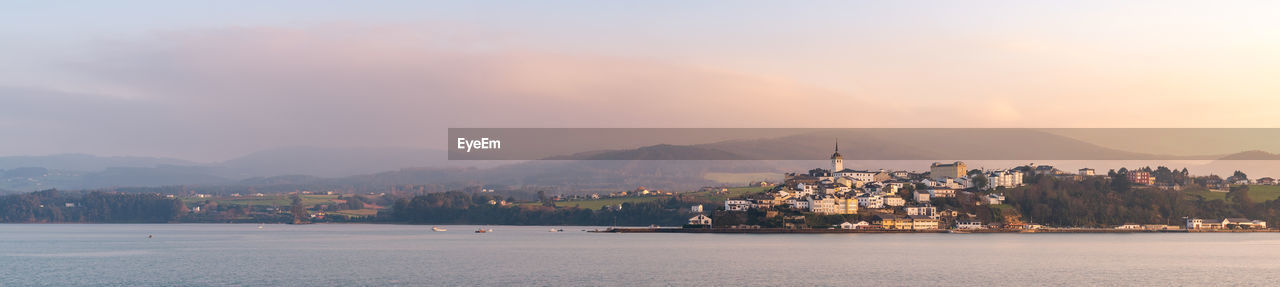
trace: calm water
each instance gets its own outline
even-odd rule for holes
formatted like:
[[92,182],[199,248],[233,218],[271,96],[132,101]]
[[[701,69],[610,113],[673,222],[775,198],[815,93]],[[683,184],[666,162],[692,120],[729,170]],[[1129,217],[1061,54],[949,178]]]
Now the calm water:
[[740,235],[718,234],[590,234],[566,226],[564,233],[549,233],[546,227],[494,227],[494,234],[473,234],[474,226],[447,226],[448,232],[432,233],[429,226],[375,225],[268,225],[261,230],[255,225],[210,224],[206,225],[0,225],[0,286],[48,285],[53,286],[106,285],[122,286],[211,285],[296,286],[475,285],[887,285],[1274,285],[1280,281],[1280,234],[850,234]]

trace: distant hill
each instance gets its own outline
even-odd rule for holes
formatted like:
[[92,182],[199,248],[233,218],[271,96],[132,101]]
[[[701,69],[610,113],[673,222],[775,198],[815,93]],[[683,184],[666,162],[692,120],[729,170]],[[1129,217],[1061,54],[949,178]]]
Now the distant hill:
[[699,146],[686,146],[662,144],[626,150],[613,150],[585,152],[567,156],[551,157],[550,160],[683,160],[690,159],[713,160],[738,160],[749,159],[733,153],[709,147]]
[[[415,185],[432,185],[444,188],[490,185],[501,185],[561,191],[565,193],[629,189],[641,186],[658,189],[686,190],[721,184],[705,175],[760,174],[802,172],[815,167],[825,167],[837,138],[847,166],[855,168],[891,168],[926,169],[929,162],[954,160],[1023,161],[1084,160],[1221,159],[1205,168],[1228,169],[1235,167],[1265,169],[1270,162],[1262,161],[1250,162],[1239,160],[1280,159],[1278,155],[1258,150],[1228,155],[1189,157],[1156,155],[1110,149],[1074,139],[1031,129],[861,129],[824,131],[779,137],[685,145],[660,144],[631,149],[586,151],[534,161],[448,161],[446,152],[441,150],[402,148],[339,148],[293,147],[264,150],[219,163],[202,164],[170,159],[133,157],[98,157],[83,155],[48,156],[36,161],[31,157],[7,157],[10,168],[0,170],[0,189],[27,191],[52,187],[71,189],[120,186],[211,185],[251,188],[271,186],[278,190],[307,187],[367,187]],[[23,168],[27,164],[46,164],[60,168],[33,167]]]
[[164,166],[155,168],[143,168],[117,167],[109,168],[101,172],[90,173],[82,175],[77,182],[71,182],[66,185],[60,185],[59,188],[74,189],[81,189],[111,187],[158,186],[175,185],[207,185],[232,183],[230,179],[212,175],[209,169],[200,167]]
[[[313,182],[321,178],[337,178],[417,167],[481,166],[490,168],[506,162],[463,161],[449,162],[444,152],[439,150],[400,148],[343,148],[287,147],[261,151],[219,163],[198,163],[175,159],[143,157],[103,157],[79,154],[4,157],[0,160],[0,185],[3,189],[27,191],[49,188],[76,189],[173,185],[196,185],[229,184],[244,180],[246,185],[270,184],[282,181]],[[313,178],[286,178],[291,175],[304,176]]]
[[1280,155],[1267,152],[1259,150],[1253,150],[1232,154],[1226,155],[1219,158],[1221,160],[1280,160]]
[[448,165],[446,152],[439,150],[404,148],[334,148],[312,147],[283,147],[256,152],[220,163],[214,165],[223,168],[224,176],[234,178],[241,178],[286,175],[306,175],[322,177],[338,177],[379,172],[409,167],[436,166]]
[[88,172],[95,171],[101,171],[113,167],[139,167],[146,168],[167,165],[171,166],[198,165],[198,163],[178,159],[151,157],[119,156],[98,156],[83,154],[58,154],[54,155],[34,156],[12,156],[0,157],[0,169],[13,169],[25,167],[36,167],[59,170]]
[[1157,159],[1186,158],[1123,151],[1102,147],[1067,137],[1030,129],[860,129],[825,131],[773,138],[745,140],[735,140],[693,145],[656,145],[627,150],[589,151],[550,159],[598,160],[826,160],[831,154],[838,140],[844,158],[852,160],[946,160],[963,159],[1010,160],[1032,160],[1053,159],[1068,160]]
[[1107,159],[1143,159],[1170,158],[1166,156],[1123,151],[1107,148],[1070,138],[1031,129],[861,129],[818,132],[770,139],[727,141],[696,146],[737,154],[747,158],[768,159],[828,159],[838,138],[841,154],[848,160],[1015,160],[1074,159],[1102,160]]

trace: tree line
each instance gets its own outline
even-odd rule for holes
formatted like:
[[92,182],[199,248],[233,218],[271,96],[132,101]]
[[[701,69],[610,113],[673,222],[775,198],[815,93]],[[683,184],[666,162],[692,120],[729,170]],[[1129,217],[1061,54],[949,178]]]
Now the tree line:
[[[1280,199],[1261,202],[1256,202],[1248,195],[1248,186],[1233,186],[1226,196],[1229,200],[1211,199],[1183,191],[1135,186],[1128,181],[1126,171],[1117,172],[1110,172],[1107,177],[1086,178],[1080,181],[1058,179],[1051,176],[1034,176],[1027,179],[1028,185],[1016,188],[999,190],[1007,197],[1005,203],[1014,207],[1020,212],[1024,220],[1057,226],[1073,226],[1100,227],[1124,224],[1159,224],[1182,225],[1184,217],[1199,218],[1219,218],[1242,217],[1277,222],[1280,218]],[[1162,176],[1168,176],[1169,181],[1189,181],[1184,172],[1157,169]]]
[[434,193],[397,200],[392,207],[391,220],[419,224],[474,224],[529,225],[636,226],[645,226],[653,224],[671,226],[686,223],[690,215],[680,210],[688,203],[673,198],[662,201],[639,203],[623,203],[618,207],[603,207],[597,210],[573,207],[556,207],[545,204],[535,205],[510,204],[505,206],[496,203],[505,199],[497,196],[452,191],[440,193]]
[[95,191],[89,192],[66,192],[51,189],[29,193],[0,196],[0,223],[61,223],[68,222],[91,223],[156,223],[176,221],[186,210],[181,200],[156,194],[142,193],[115,193]]

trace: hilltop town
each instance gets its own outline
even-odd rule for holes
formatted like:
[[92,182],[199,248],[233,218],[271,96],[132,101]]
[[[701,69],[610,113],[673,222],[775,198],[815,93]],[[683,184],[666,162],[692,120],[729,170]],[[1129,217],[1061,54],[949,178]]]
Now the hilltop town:
[[[1225,180],[1215,177],[1191,178],[1186,170],[1174,171],[1166,168],[1111,171],[1103,175],[1088,167],[1068,173],[1049,165],[1030,165],[998,170],[970,170],[965,162],[933,163],[926,174],[899,171],[847,169],[837,144],[830,158],[830,168],[816,168],[804,173],[787,173],[782,181],[763,192],[725,200],[722,211],[703,213],[703,206],[696,206],[691,210],[699,214],[689,219],[688,228],[766,229],[770,228],[799,229],[820,228],[850,230],[1034,230],[1047,228],[1045,224],[1038,224],[1033,216],[1023,216],[1017,209],[1005,204],[1006,198],[1004,191],[1026,186],[1028,177],[1037,177],[1056,182],[1105,184],[1109,187],[1175,194],[1190,185],[1202,186],[1212,191],[1227,192],[1231,184],[1250,184],[1275,185],[1275,179],[1267,178],[1250,181],[1240,173]],[[1176,222],[1134,222],[1094,228],[1109,228],[1117,230],[1259,230],[1267,228],[1266,221],[1239,217],[1205,218],[1187,216]],[[1078,228],[1082,226],[1052,226],[1052,228]]]

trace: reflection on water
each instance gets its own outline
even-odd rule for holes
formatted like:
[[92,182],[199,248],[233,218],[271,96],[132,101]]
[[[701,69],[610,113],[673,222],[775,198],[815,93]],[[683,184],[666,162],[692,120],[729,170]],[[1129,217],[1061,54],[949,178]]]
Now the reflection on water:
[[548,227],[493,227],[494,233],[475,234],[476,226],[446,226],[449,232],[432,232],[429,226],[391,225],[269,225],[259,230],[256,224],[162,225],[0,225],[0,286],[44,285],[273,285],[296,286],[368,285],[933,285],[1034,285],[1057,284],[1088,285],[1269,285],[1280,280],[1280,233],[1215,234],[785,234],[763,235],[721,234],[593,234],[580,231],[586,227],[563,227],[566,232],[548,232]]

